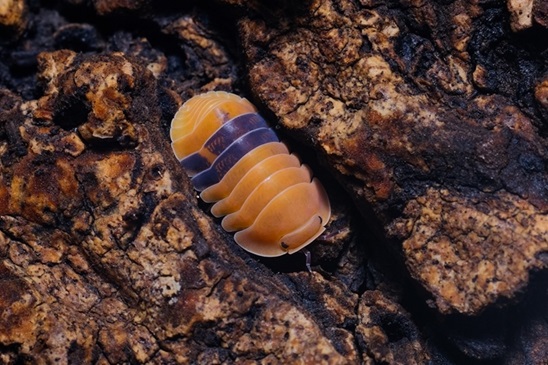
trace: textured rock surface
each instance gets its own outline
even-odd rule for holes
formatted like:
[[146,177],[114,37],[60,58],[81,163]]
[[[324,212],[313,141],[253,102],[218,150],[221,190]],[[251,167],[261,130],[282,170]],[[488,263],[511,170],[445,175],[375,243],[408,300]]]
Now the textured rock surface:
[[[28,2],[24,34],[11,27],[0,50],[0,330],[0,364],[78,363],[109,364],[136,363],[314,363],[338,364],[415,363],[474,363],[538,364],[547,358],[546,271],[530,275],[532,269],[546,264],[546,144],[546,66],[541,43],[510,43],[507,5],[452,3],[448,7],[395,2],[390,10],[374,2],[259,2],[229,1],[202,4],[200,8],[147,1],[64,1],[52,3]],[[334,208],[333,218],[323,239],[311,248],[315,272],[307,273],[302,254],[270,260],[253,257],[237,247],[194,194],[185,175],[172,156],[166,135],[170,118],[182,101],[195,93],[214,89],[231,90],[253,96],[265,115],[287,127],[280,130],[306,162],[312,164],[329,191]],[[368,230],[382,227],[391,235],[390,245],[371,235]],[[358,214],[332,176],[346,187],[368,221]],[[502,308],[491,305],[505,296],[513,300]],[[542,5],[533,2],[534,19],[540,19]],[[414,285],[401,257],[422,288]],[[478,314],[473,316],[443,314],[450,311]],[[433,295],[431,308],[424,303]]]

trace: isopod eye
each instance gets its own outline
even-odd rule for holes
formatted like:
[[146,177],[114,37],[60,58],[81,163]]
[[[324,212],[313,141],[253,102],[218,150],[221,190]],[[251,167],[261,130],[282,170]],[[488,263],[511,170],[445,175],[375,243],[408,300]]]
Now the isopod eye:
[[226,92],[210,92],[193,97],[183,105],[173,119],[170,132],[173,151],[188,174],[195,189],[203,192],[199,195],[205,202],[215,202],[211,212],[216,216],[224,216],[221,226],[228,231],[236,231],[234,238],[241,247],[259,256],[278,256],[300,250],[319,236],[330,217],[330,204],[324,189],[317,179],[313,179],[310,169],[299,162],[298,158],[290,154],[286,147],[247,100]]

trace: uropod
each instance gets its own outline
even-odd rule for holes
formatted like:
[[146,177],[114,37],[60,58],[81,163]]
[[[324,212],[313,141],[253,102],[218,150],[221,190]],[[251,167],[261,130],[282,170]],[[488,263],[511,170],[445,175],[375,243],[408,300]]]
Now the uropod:
[[244,249],[254,254],[265,257],[274,257],[298,251],[316,239],[324,231],[331,214],[330,203],[325,190],[319,180],[313,177],[310,168],[302,163],[288,149],[248,100],[228,92],[214,91],[194,96],[183,104],[173,118],[170,131],[173,152],[190,178],[194,188],[200,192],[201,200],[212,204],[211,212],[215,217],[223,217],[221,224],[226,231],[235,232],[234,239]]

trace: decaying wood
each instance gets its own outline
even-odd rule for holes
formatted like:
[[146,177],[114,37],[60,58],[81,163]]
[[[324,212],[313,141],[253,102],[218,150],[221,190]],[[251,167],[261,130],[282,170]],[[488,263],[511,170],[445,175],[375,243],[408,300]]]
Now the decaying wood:
[[[503,35],[481,34],[486,22],[495,29],[502,27],[502,16],[465,1],[454,1],[449,8],[432,2],[419,7],[409,1],[409,12],[347,1],[314,1],[287,24],[272,23],[259,19],[245,19],[241,26],[250,65],[251,87],[287,128],[304,129],[362,207],[372,209],[388,233],[402,243],[408,269],[434,296],[439,309],[444,312],[476,313],[502,297],[512,297],[527,284],[530,270],[548,265],[542,257],[548,249],[548,150],[545,138],[546,121],[533,107],[545,108],[539,93],[547,67],[546,56],[531,50],[527,54]],[[512,69],[510,74],[499,74],[489,66],[512,68],[514,64],[503,65],[504,59],[496,59],[497,43],[503,43],[522,59],[528,70]],[[530,108],[520,109],[516,103],[532,104]],[[430,36],[416,34],[422,28],[428,30]],[[506,84],[513,76],[515,85]],[[528,90],[519,95],[518,88]]]
[[[541,1],[531,1],[526,15],[513,16],[516,3],[451,1],[447,4],[411,2],[341,1],[269,2],[230,0],[206,4],[197,9],[145,1],[94,1],[66,0],[43,8],[36,2],[14,1],[15,18],[0,8],[4,47],[0,51],[0,325],[0,363],[111,363],[216,363],[443,364],[485,360],[514,364],[536,364],[548,358],[546,270],[548,245],[547,102],[546,10]],[[183,170],[172,155],[167,134],[170,118],[185,99],[199,92],[215,89],[237,91],[255,101],[307,163],[312,164],[329,191],[335,211],[327,232],[312,249],[314,272],[306,272],[303,255],[263,260],[241,250],[196,197]],[[130,18],[148,26],[131,26]]]

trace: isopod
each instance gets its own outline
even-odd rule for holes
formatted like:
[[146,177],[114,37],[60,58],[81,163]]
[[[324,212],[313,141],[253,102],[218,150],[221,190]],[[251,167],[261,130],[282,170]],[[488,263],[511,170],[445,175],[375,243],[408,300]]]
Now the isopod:
[[191,179],[192,184],[204,202],[213,203],[211,213],[217,217],[223,217],[221,224],[226,231],[233,232],[236,243],[249,252],[263,257],[274,257],[294,253],[312,242],[324,231],[331,214],[330,203],[325,190],[319,180],[312,177],[312,173],[308,166],[302,164],[288,149],[248,100],[228,92],[214,91],[194,96],[183,104],[173,118],[170,131],[173,152]]

